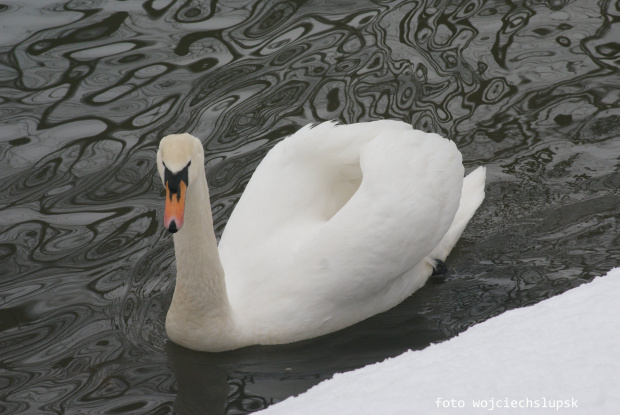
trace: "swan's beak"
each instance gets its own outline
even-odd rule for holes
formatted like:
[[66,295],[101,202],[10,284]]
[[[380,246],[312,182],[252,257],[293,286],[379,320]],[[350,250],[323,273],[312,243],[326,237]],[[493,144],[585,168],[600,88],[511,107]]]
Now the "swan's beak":
[[175,194],[170,191],[168,182],[166,182],[166,198],[164,220],[164,225],[167,230],[172,233],[176,233],[183,225],[184,212],[186,191],[187,187],[185,183],[181,181]]

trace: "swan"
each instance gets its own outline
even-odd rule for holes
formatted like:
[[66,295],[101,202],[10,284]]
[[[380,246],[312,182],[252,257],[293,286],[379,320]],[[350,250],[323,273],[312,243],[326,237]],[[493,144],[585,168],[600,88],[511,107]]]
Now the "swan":
[[336,331],[394,307],[422,286],[455,245],[466,225],[484,199],[485,167],[479,167],[465,178],[461,154],[453,142],[438,135],[415,130],[407,123],[389,120],[345,125],[325,122],[315,126],[307,125],[272,148],[258,166],[229,219],[218,246],[214,233],[208,186],[204,168],[204,148],[199,139],[187,133],[168,135],[161,140],[157,156],[157,168],[166,192],[164,225],[173,235],[177,271],[176,284],[165,324],[168,337],[176,343],[194,350],[217,352],[253,345],[291,343]]

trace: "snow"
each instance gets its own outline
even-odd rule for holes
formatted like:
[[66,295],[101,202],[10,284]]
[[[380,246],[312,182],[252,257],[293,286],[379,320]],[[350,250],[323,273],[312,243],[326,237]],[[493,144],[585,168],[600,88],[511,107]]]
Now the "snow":
[[513,310],[472,327],[458,336],[420,351],[409,351],[397,357],[350,372],[336,375],[297,397],[290,398],[261,412],[265,415],[345,414],[475,414],[488,413],[511,414],[620,414],[620,268],[616,268],[605,276],[532,306]]

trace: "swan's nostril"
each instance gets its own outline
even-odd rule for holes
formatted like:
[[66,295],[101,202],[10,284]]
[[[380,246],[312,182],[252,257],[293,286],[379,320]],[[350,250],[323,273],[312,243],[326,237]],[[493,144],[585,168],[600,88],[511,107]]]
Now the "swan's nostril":
[[175,233],[179,230],[178,229],[176,225],[176,222],[173,220],[170,224],[168,228],[168,231],[171,233]]

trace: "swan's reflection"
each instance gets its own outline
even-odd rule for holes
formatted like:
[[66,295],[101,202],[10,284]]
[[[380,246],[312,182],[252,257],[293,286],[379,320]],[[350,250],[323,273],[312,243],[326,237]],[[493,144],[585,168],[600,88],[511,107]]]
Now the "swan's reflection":
[[[418,297],[407,300],[395,309],[338,332],[318,338],[292,344],[273,346],[254,346],[228,352],[218,353],[196,352],[170,342],[166,343],[166,351],[177,380],[178,391],[174,406],[179,415],[240,413],[248,413],[260,410],[274,403],[302,393],[323,380],[330,378],[334,373],[350,370],[400,354],[409,349],[421,349],[431,344],[445,339],[446,335],[434,327],[433,323],[419,314]],[[421,295],[430,294],[429,289],[421,289]]]
[[297,366],[304,358],[307,352],[306,348],[291,350],[285,346],[263,347],[251,347],[231,352],[217,353],[196,352],[177,345],[169,341],[166,345],[166,351],[176,377],[178,390],[174,405],[175,410],[179,415],[241,413],[248,413],[260,410],[287,397],[299,394],[332,375],[333,371],[319,365],[312,370],[305,364]]
[[217,354],[195,352],[177,345],[172,342],[168,341],[166,345],[166,353],[171,364],[177,380],[178,393],[174,403],[174,409],[179,414],[223,414],[229,392],[228,373]]

